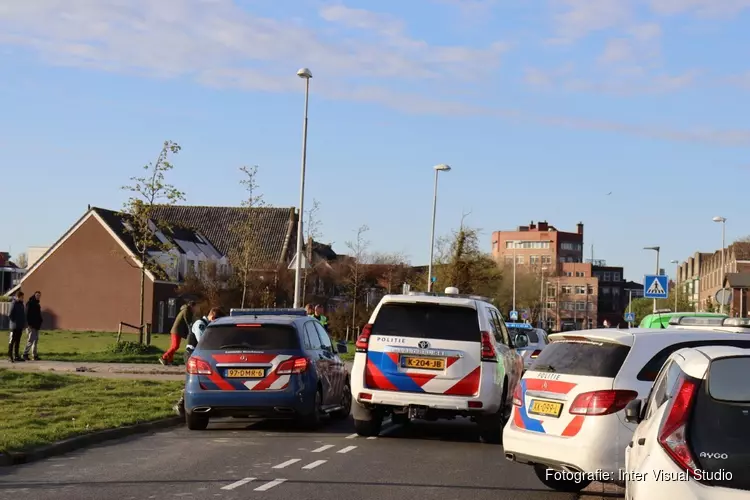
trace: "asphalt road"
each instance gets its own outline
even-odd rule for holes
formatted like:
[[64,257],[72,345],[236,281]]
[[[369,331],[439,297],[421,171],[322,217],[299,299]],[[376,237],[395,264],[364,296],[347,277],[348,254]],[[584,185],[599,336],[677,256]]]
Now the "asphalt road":
[[[183,428],[118,441],[27,465],[0,469],[0,499],[27,500],[128,500],[181,498],[194,499],[243,499],[286,500],[290,498],[365,500],[403,499],[407,498],[451,500],[458,499],[485,500],[572,500],[579,496],[553,492],[543,487],[530,468],[505,461],[501,446],[481,444],[472,424],[466,421],[428,423],[417,422],[407,426],[390,426],[377,438],[362,438],[355,435],[350,421],[327,424],[316,432],[302,431],[283,423],[230,420],[211,425],[207,431],[193,432]],[[600,496],[582,497],[590,500]]]

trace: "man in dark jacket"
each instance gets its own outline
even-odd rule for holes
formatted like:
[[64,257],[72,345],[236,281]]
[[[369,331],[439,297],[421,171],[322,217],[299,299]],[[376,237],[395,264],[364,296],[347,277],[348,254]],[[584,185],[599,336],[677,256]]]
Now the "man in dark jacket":
[[9,316],[10,329],[8,353],[8,357],[11,362],[24,360],[20,356],[20,344],[23,330],[26,325],[26,314],[23,301],[24,295],[22,291],[18,291],[15,298],[13,299]]
[[27,341],[23,356],[24,360],[29,360],[29,353],[35,361],[39,360],[38,353],[38,343],[39,333],[42,323],[42,315],[40,301],[41,295],[41,291],[37,291],[29,299],[26,305],[27,335]]
[[193,300],[182,306],[182,307],[175,320],[171,329],[171,343],[170,347],[158,361],[164,365],[170,365],[174,364],[174,355],[179,350],[182,339],[187,339],[190,333],[191,327],[193,320],[193,311],[195,304]]

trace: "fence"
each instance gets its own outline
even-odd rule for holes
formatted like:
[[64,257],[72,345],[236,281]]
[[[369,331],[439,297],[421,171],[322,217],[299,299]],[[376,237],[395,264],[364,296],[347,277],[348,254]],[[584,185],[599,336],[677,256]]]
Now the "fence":
[[0,329],[9,329],[9,315],[12,303],[10,302],[0,302]]

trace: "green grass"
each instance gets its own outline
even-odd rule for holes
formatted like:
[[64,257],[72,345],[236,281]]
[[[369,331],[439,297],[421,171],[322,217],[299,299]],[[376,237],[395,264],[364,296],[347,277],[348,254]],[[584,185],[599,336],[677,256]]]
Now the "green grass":
[[[170,336],[166,334],[152,334],[151,346],[141,346],[137,344],[137,334],[123,333],[122,338],[123,342],[120,346],[116,345],[117,334],[106,332],[77,332],[61,330],[41,331],[38,347],[40,358],[44,360],[57,361],[130,363],[156,363],[161,355],[170,346]],[[175,362],[182,363],[182,354],[186,341],[182,341],[181,350],[175,355]],[[22,343],[26,341],[25,334]]]
[[25,450],[85,433],[164,418],[175,415],[172,408],[180,394],[182,382],[160,382],[144,380],[109,379],[8,370],[0,370],[0,453]]

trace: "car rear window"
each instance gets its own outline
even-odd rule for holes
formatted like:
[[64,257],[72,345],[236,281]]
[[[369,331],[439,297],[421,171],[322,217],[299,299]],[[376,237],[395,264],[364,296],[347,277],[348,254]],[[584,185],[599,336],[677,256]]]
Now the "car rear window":
[[251,326],[223,325],[209,326],[205,332],[199,343],[198,348],[205,350],[240,349],[246,349],[263,351],[268,350],[288,350],[301,348],[295,327],[289,325],[267,324],[253,325]]
[[750,389],[746,381],[747,373],[750,373],[750,357],[736,357],[715,359],[710,365],[707,378],[699,389],[689,427],[690,444],[699,469],[706,471],[712,485],[735,489],[750,490],[750,475],[746,474],[748,460],[750,460],[750,435],[747,431],[748,419],[748,408],[750,404]]
[[648,381],[653,382],[669,356],[674,352],[683,348],[692,348],[711,345],[730,346],[748,349],[750,346],[750,339],[744,339],[738,335],[738,338],[733,340],[726,339],[708,340],[700,340],[681,342],[673,344],[663,349],[652,357],[643,367],[637,375],[637,379],[641,381]]
[[429,303],[386,303],[380,308],[372,328],[372,335],[388,335],[415,338],[426,338],[442,340],[465,341],[474,341],[479,342],[481,338],[477,313],[475,309],[466,307],[441,305]]
[[518,334],[522,334],[527,336],[529,340],[529,343],[539,343],[539,337],[537,333],[534,329],[512,328],[508,328],[509,333],[511,338],[515,338]]
[[569,340],[555,341],[544,348],[539,356],[531,366],[529,370],[572,375],[615,378],[618,373],[631,348],[620,344],[587,339],[581,340]]

